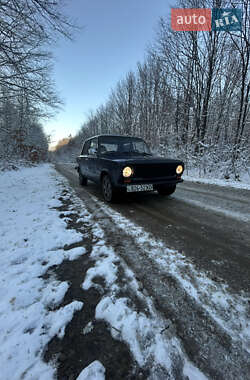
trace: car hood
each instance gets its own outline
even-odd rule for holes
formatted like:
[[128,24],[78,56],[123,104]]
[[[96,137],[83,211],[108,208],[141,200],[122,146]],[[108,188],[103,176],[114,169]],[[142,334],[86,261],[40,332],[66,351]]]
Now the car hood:
[[131,157],[131,155],[130,155],[120,158],[113,158],[112,156],[112,161],[123,164],[144,164],[142,163],[149,164],[165,164],[163,163],[170,164],[178,164],[182,163],[182,161],[174,159],[170,159],[156,156],[137,156]]

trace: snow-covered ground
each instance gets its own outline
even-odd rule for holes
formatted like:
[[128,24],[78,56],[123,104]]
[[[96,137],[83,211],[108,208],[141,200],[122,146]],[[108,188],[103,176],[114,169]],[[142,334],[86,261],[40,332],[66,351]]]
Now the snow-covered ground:
[[234,181],[230,179],[228,180],[224,179],[220,179],[221,175],[215,176],[215,173],[211,173],[211,177],[201,176],[198,169],[188,169],[190,170],[184,172],[183,177],[184,180],[187,181],[195,182],[214,185],[225,187],[230,187],[238,189],[243,189],[250,190],[250,168],[248,168],[248,170],[243,173],[242,172],[240,178],[242,179],[239,181]]
[[[16,379],[52,379],[56,370],[55,365],[45,363],[42,359],[46,345],[56,335],[62,339],[67,324],[71,321],[75,311],[80,310],[84,311],[84,303],[73,301],[64,307],[59,307],[69,286],[68,282],[59,282],[54,277],[43,279],[42,275],[53,265],[58,265],[65,259],[73,260],[86,252],[84,248],[75,248],[65,251],[63,247],[81,240],[82,236],[71,229],[66,229],[66,220],[59,218],[59,212],[55,209],[62,204],[58,199],[62,191],[62,179],[50,165],[42,165],[38,167],[24,168],[14,171],[6,171],[0,174],[0,193],[1,213],[0,228],[1,250],[0,262],[2,269],[0,279],[0,332],[0,346],[1,380]],[[175,339],[165,342],[161,331],[164,326],[158,319],[151,319],[129,308],[129,300],[125,298],[116,298],[115,294],[118,289],[115,283],[117,256],[102,238],[103,232],[98,224],[93,224],[93,235],[98,241],[93,248],[91,256],[97,259],[95,266],[88,271],[82,286],[86,289],[93,286],[92,278],[97,275],[103,275],[110,290],[110,295],[103,297],[96,309],[96,319],[105,319],[113,326],[112,333],[115,338],[124,340],[128,343],[137,362],[141,365],[153,355],[157,362],[170,369],[171,365],[170,354],[174,351],[180,351],[179,343]],[[81,372],[77,380],[105,379],[105,369],[100,362],[95,361]],[[206,378],[186,359],[185,364],[185,373],[199,374],[198,379]],[[132,272],[127,270],[136,291],[138,287]],[[91,217],[86,211],[81,217],[87,220]]]
[[[63,337],[66,325],[71,321],[76,310],[84,312],[84,303],[74,300],[62,308],[60,305],[70,285],[66,282],[59,282],[56,278],[43,276],[52,265],[59,265],[65,260],[73,260],[87,253],[83,247],[64,250],[64,246],[82,241],[83,235],[72,229],[67,229],[67,212],[64,212],[65,218],[59,218],[60,212],[56,209],[63,203],[57,199],[63,199],[62,192],[66,182],[50,165],[46,164],[37,167],[25,168],[15,171],[7,171],[0,173],[0,200],[1,210],[0,231],[1,249],[0,262],[2,270],[0,277],[0,346],[1,380],[15,379],[52,379],[56,372],[55,363],[45,363],[42,359],[47,344],[54,336]],[[139,298],[147,305],[148,313],[136,311],[128,297],[119,297],[119,283],[117,273],[117,264],[121,259],[115,250],[107,243],[101,226],[85,208],[83,203],[72,193],[70,199],[81,207],[78,221],[82,220],[90,225],[94,243],[90,257],[94,264],[82,279],[82,288],[86,290],[97,286],[93,279],[97,276],[103,277],[108,290],[96,307],[95,318],[105,320],[110,324],[113,338],[126,342],[139,366],[152,362],[160,365],[167,370],[171,378],[172,356],[181,355],[183,363],[183,372],[190,380],[207,378],[188,360],[181,343],[174,334],[163,334],[166,325],[154,308],[151,299],[140,292],[138,283],[132,271],[123,263],[125,272],[130,281],[130,286]],[[186,261],[184,256],[164,246],[162,242],[156,241],[141,228],[127,220],[102,202],[98,202],[102,210],[107,214],[120,229],[131,236],[159,266],[176,278],[182,286],[198,303],[203,305],[212,318],[228,332],[235,341],[240,339],[245,349],[249,350],[250,327],[247,315],[247,301],[244,295],[237,297],[229,294],[225,285],[220,286],[207,278],[204,274],[196,272],[192,264]],[[105,368],[97,359],[81,372],[77,380],[105,379]],[[92,327],[91,323],[83,330],[90,331]],[[189,278],[196,278],[196,287]]]
[[50,266],[60,264],[65,258],[72,259],[84,253],[83,248],[64,251],[62,246],[78,241],[82,236],[73,230],[66,230],[66,223],[58,217],[58,211],[52,208],[60,206],[61,202],[57,199],[60,193],[60,186],[53,170],[48,164],[39,167],[25,168],[15,171],[7,171],[0,174],[0,202],[1,208],[0,231],[1,250],[0,261],[1,270],[0,281],[0,347],[1,379],[5,380],[14,379],[51,379],[55,370],[53,366],[45,364],[42,360],[43,349],[54,335],[63,336],[65,326],[72,318],[75,311],[82,309],[83,304],[76,301],[62,308],[57,308],[68,289],[68,285],[65,281],[60,283],[54,279],[45,280],[41,277]]

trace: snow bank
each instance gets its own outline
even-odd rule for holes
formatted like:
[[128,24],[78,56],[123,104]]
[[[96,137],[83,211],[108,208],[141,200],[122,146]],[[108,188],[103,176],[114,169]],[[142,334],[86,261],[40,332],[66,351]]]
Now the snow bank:
[[58,217],[59,213],[55,208],[62,203],[57,199],[61,191],[55,171],[47,164],[38,167],[24,168],[14,171],[0,172],[0,202],[1,206],[0,235],[1,246],[0,265],[2,269],[0,279],[0,349],[1,367],[1,380],[18,379],[52,379],[56,369],[42,361],[42,356],[47,343],[54,336],[63,337],[65,327],[71,320],[75,311],[80,310],[83,306],[82,302],[74,301],[62,308],[58,308],[69,286],[67,282],[59,282],[52,278],[45,281],[42,276],[50,266],[61,263],[65,259],[73,259],[85,253],[83,248],[76,248],[70,251],[63,251],[63,245],[74,243],[82,239],[81,235],[72,230],[66,230],[66,223]]
[[225,180],[216,178],[204,178],[197,175],[197,171],[189,170],[187,175],[184,171],[183,178],[186,181],[208,184],[215,185],[225,187],[230,187],[240,189],[250,190],[250,176],[247,172],[246,174],[241,176],[242,180],[242,181]]

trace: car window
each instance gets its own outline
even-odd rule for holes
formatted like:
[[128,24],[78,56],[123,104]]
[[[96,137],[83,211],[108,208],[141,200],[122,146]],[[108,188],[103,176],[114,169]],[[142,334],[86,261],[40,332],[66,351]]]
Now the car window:
[[111,142],[111,144],[103,142],[101,142],[99,146],[99,154],[101,154],[101,155],[106,153],[115,152],[117,151],[118,145],[116,144],[112,144]]
[[127,153],[140,154],[150,154],[150,151],[147,145],[143,140],[136,138],[125,137],[105,136],[107,137],[103,137],[99,138],[99,154],[101,155],[114,153],[113,154]]
[[82,150],[81,155],[87,155],[88,153],[88,152],[90,145],[90,140],[89,140],[85,142]]
[[90,140],[90,146],[88,150],[88,154],[91,155],[96,155],[98,147],[98,142],[97,138],[93,138],[95,139]]
[[150,151],[148,147],[145,143],[144,141],[133,141],[133,150],[137,152],[144,153],[150,153]]

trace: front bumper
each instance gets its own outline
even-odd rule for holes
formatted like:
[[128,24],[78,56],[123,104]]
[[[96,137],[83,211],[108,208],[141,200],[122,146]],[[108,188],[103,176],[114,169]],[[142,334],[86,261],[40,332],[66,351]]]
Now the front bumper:
[[126,190],[127,185],[136,185],[149,184],[153,184],[154,189],[155,189],[159,186],[169,186],[177,184],[183,182],[183,180],[181,177],[174,176],[170,177],[166,177],[150,178],[145,179],[141,178],[132,178],[131,177],[130,182],[125,182],[124,178],[120,183],[115,184],[115,187],[121,190],[123,189]]

